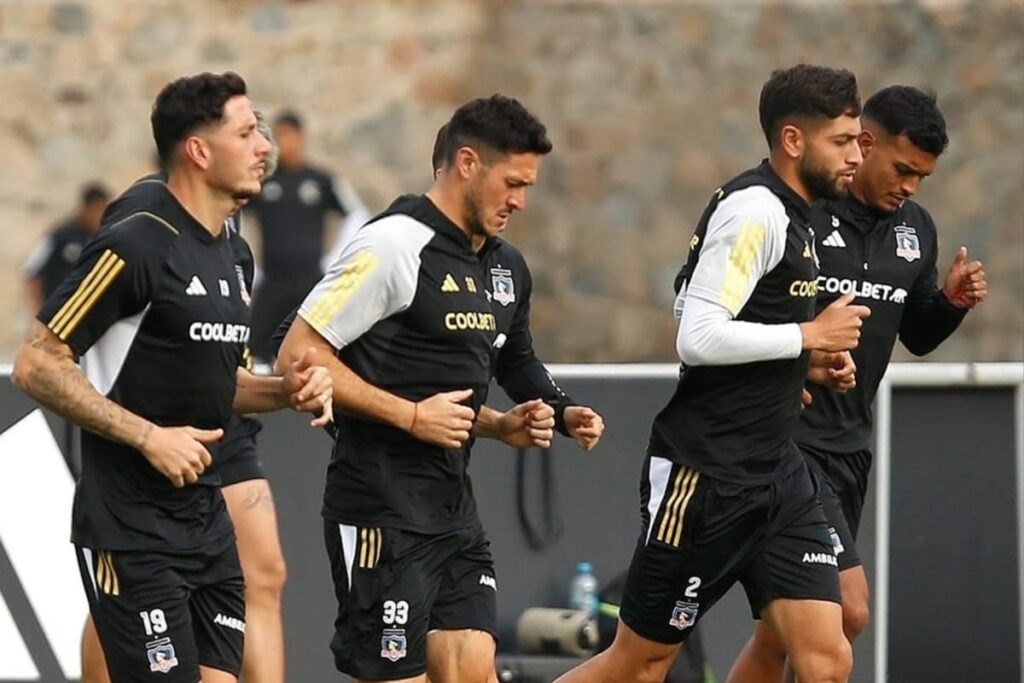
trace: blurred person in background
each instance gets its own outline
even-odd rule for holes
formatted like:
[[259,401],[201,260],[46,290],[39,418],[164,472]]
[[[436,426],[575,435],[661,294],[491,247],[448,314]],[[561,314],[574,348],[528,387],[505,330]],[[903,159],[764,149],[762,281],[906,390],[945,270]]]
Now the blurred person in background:
[[[826,515],[839,570],[844,632],[851,643],[866,628],[869,618],[869,584],[855,544],[872,464],[873,401],[898,338],[913,355],[929,354],[957,329],[967,313],[987,297],[987,283],[981,262],[968,260],[967,248],[961,246],[940,286],[937,271],[938,242],[936,226],[928,211],[911,199],[925,179],[932,174],[948,142],[946,123],[934,96],[912,87],[895,85],[881,90],[865,102],[859,142],[864,158],[845,197],[818,204],[811,215],[821,267],[816,287],[818,312],[843,295],[855,293],[857,303],[870,304],[873,313],[864,323],[860,345],[852,353],[858,376],[855,388],[840,394],[810,381],[805,387],[813,400],[803,412],[794,438],[820,485],[819,497]],[[729,683],[778,683],[782,680],[787,651],[778,637],[764,622],[757,622],[754,637],[749,641],[729,677]]]
[[[353,187],[346,181],[310,164],[306,156],[306,138],[302,119],[294,112],[284,111],[273,121],[272,132],[279,149],[279,163],[275,174],[264,183],[261,193],[246,205],[246,212],[257,219],[260,248],[260,269],[253,300],[251,349],[258,359],[271,360],[270,339],[279,324],[300,302],[325,272],[325,265],[334,261],[344,237],[355,224],[360,224],[369,216]],[[332,215],[339,221],[340,231],[327,231],[327,218]]]
[[27,306],[30,317],[34,318],[44,302],[71,271],[86,243],[100,228],[102,217],[110,197],[107,187],[97,182],[90,182],[81,189],[79,205],[74,215],[58,225],[38,243],[23,268],[26,284]]

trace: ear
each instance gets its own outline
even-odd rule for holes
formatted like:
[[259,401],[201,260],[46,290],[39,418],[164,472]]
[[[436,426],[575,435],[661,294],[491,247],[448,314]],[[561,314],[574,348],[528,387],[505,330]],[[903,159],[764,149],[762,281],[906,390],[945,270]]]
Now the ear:
[[795,159],[801,157],[804,152],[805,146],[805,141],[804,132],[797,126],[793,124],[785,124],[780,131],[780,141],[781,149],[787,157]]
[[211,163],[211,155],[209,147],[205,140],[195,134],[186,139],[183,145],[183,152],[184,156],[201,169],[204,170],[208,169]]
[[873,132],[870,129],[864,128],[858,136],[858,143],[864,158],[868,157],[875,146],[877,142],[877,138]]
[[464,145],[457,150],[455,158],[454,169],[459,177],[468,180],[481,165],[481,160],[477,152],[472,148]]

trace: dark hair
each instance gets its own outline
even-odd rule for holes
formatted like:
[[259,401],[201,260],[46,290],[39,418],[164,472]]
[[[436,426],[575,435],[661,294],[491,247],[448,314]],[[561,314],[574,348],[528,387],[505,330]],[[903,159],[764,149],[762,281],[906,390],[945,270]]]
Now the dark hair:
[[834,119],[842,115],[860,116],[861,106],[855,76],[849,70],[801,64],[787,69],[774,71],[762,88],[759,105],[760,122],[770,149],[775,147],[779,133],[787,120],[796,117],[824,119]]
[[157,96],[152,109],[151,122],[155,141],[162,168],[168,167],[172,153],[175,147],[198,129],[206,125],[221,121],[223,117],[225,104],[230,98],[247,94],[246,84],[240,76],[232,71],[217,75],[206,72],[180,78],[166,85]]
[[445,167],[453,163],[457,150],[465,146],[473,147],[484,157],[496,153],[502,155],[528,153],[543,155],[551,151],[552,145],[546,134],[546,128],[516,99],[497,94],[487,98],[475,99],[459,107],[445,126],[442,145],[443,153],[440,157]]
[[446,123],[437,131],[431,157],[431,161],[432,171],[436,173],[444,165],[445,159],[445,146],[447,127]]
[[298,132],[302,132],[303,128],[303,122],[301,117],[295,112],[291,110],[286,110],[279,113],[274,120],[274,126],[283,125],[292,128]]
[[101,183],[96,181],[92,181],[83,185],[80,191],[80,201],[83,206],[90,205],[97,202],[107,203],[110,198],[110,194],[106,186]]
[[909,86],[895,85],[883,89],[871,96],[864,104],[863,117],[880,125],[891,135],[905,135],[919,149],[937,157],[946,149],[948,142],[945,119],[938,108],[936,95]]

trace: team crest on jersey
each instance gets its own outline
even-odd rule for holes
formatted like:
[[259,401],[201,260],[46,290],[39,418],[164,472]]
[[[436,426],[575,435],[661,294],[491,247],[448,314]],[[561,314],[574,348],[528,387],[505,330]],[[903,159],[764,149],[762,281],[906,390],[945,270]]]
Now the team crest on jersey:
[[244,273],[243,269],[241,265],[235,264],[235,270],[237,275],[239,286],[240,295],[244,303],[248,306],[251,304],[251,297],[246,287]]
[[316,181],[308,178],[301,183],[298,189],[298,194],[301,201],[305,204],[310,206],[319,204],[321,200],[321,193],[320,188]]
[[699,611],[699,604],[690,602],[684,602],[678,601],[675,606],[669,624],[681,631],[692,627],[696,622]]
[[83,250],[83,246],[76,242],[70,242],[65,245],[61,253],[64,260],[69,263],[73,263],[77,261]]
[[147,657],[150,664],[150,671],[155,672],[166,673],[179,664],[174,647],[169,638],[164,638],[148,643],[147,644]]
[[493,300],[504,306],[508,306],[516,301],[514,282],[511,271],[507,269],[491,268],[493,295]]
[[381,647],[381,658],[395,662],[407,656],[407,641],[404,629],[385,629],[382,634]]
[[908,262],[912,262],[921,258],[920,243],[915,228],[903,224],[895,226],[896,252],[897,256],[903,258]]

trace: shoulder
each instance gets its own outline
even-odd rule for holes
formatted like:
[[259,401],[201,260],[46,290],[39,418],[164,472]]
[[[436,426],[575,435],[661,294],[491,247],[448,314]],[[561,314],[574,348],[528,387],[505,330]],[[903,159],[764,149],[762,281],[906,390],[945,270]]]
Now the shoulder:
[[129,214],[125,217],[104,227],[92,242],[95,247],[114,250],[123,257],[161,257],[177,239],[179,232],[170,222],[154,213],[140,210]]
[[779,227],[785,228],[789,222],[785,206],[782,201],[771,189],[764,185],[752,185],[727,193],[719,203],[712,216],[713,222],[721,224],[733,219],[741,226],[747,223],[754,223],[766,228]]
[[408,215],[395,213],[383,216],[361,227],[352,238],[350,245],[353,249],[369,249],[376,252],[391,253],[419,253],[435,234],[434,230],[420,221]]
[[928,210],[912,199],[907,199],[900,209],[900,214],[899,219],[918,230],[928,234],[934,235],[936,231],[934,220]]
[[163,177],[158,174],[153,174],[139,179],[109,204],[103,216],[103,223],[108,224],[122,220],[139,211],[146,210],[160,214],[167,211],[168,204],[172,199],[170,192]]

